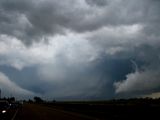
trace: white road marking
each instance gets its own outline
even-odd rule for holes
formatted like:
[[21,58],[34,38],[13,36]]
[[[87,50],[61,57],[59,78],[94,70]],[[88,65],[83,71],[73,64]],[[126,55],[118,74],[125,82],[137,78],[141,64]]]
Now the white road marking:
[[17,114],[19,109],[17,109],[14,115],[11,120],[14,120]]

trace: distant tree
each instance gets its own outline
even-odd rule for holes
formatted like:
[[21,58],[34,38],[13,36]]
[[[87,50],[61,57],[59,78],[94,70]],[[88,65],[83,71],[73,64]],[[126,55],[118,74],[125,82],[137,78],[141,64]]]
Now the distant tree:
[[56,99],[55,101],[53,98],[52,103],[56,103]]
[[29,98],[28,103],[32,103],[34,102],[30,99]]
[[35,96],[34,98],[34,102],[38,103],[42,103],[44,101],[39,97]]
[[15,97],[10,97],[12,98],[8,98],[8,100],[14,102],[15,101]]

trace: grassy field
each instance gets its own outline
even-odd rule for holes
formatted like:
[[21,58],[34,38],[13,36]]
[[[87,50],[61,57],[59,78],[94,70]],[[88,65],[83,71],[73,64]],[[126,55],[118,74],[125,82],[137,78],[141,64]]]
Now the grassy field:
[[95,118],[92,118],[88,116],[86,116],[82,114],[78,114],[74,112],[59,110],[61,109],[55,109],[51,107],[46,106],[41,104],[37,104],[25,103],[21,109],[19,109],[18,113],[15,118],[15,120],[95,120]]
[[155,100],[151,99],[131,99],[129,100],[120,100],[102,101],[81,101],[73,102],[75,101],[67,102],[61,102],[47,103],[43,105],[50,107],[51,107],[55,109],[59,109],[61,110],[74,112],[82,114],[93,117],[94,118],[111,120],[110,119],[150,119],[155,119],[160,118],[159,114],[160,108],[160,100],[158,99]]
[[45,101],[38,103],[34,102],[30,103],[26,102],[21,109],[18,110],[18,114],[16,115],[15,120],[66,120],[120,120],[141,119],[149,119],[153,120],[156,119],[160,119],[159,113],[160,111],[160,99],[150,99],[146,98],[148,99],[138,99],[120,100],[100,101],[63,101],[55,102],[57,101],[51,102],[43,102]]

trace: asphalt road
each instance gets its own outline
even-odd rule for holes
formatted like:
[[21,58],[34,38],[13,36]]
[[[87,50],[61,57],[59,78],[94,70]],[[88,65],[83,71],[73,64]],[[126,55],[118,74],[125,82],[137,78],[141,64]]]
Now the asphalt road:
[[14,120],[96,120],[93,118],[91,118],[87,116],[71,112],[60,110],[54,109],[46,106],[34,104],[24,104],[22,108],[18,110],[17,114]]

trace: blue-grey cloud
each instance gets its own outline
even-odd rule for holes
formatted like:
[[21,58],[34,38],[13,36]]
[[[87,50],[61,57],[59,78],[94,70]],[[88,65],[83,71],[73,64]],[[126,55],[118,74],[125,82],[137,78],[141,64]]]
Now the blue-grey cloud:
[[[158,75],[160,71],[159,64],[160,55],[158,51],[160,50],[160,36],[158,31],[160,30],[160,19],[159,10],[160,2],[157,0],[133,0],[135,1],[122,0],[66,0],[62,2],[55,0],[0,0],[0,67],[3,77],[6,76],[7,80],[12,81],[15,85],[21,88],[43,96],[53,98],[77,98],[85,99],[89,98],[96,99],[101,99],[110,98],[118,96],[133,96],[151,94],[154,92],[159,92],[159,82]],[[134,61],[138,67],[135,72],[131,61]],[[150,82],[153,84],[146,84]]]
[[108,0],[86,0],[86,4],[87,3],[90,5],[105,6],[106,6],[108,2]]

